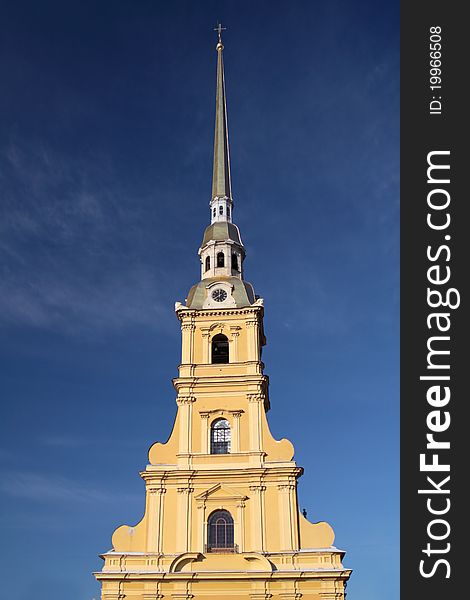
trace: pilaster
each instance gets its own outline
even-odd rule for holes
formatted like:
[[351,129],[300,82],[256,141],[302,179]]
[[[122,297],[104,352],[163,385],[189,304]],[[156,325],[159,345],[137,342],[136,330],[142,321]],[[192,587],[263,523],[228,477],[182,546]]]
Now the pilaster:
[[197,506],[196,511],[196,517],[199,523],[199,527],[197,533],[197,548],[199,552],[203,553],[205,550],[205,545],[207,542],[206,536],[207,528],[207,519],[206,506],[205,501]]
[[191,539],[191,524],[192,520],[191,499],[191,495],[194,490],[189,484],[188,486],[177,488],[177,519],[176,528],[177,550],[179,552],[186,552],[190,551]]
[[194,323],[192,322],[182,322],[181,326],[182,338],[182,351],[181,360],[182,364],[192,364],[194,361],[194,332],[196,328]]
[[264,394],[247,394],[250,424],[250,428],[249,432],[250,436],[250,451],[262,451],[262,440],[261,417],[261,407],[264,401]]
[[209,420],[210,412],[200,412],[201,422],[201,441],[200,439],[201,447],[201,453],[205,454],[209,454],[210,433],[209,424]]
[[258,340],[259,336],[258,325],[258,319],[250,319],[246,321],[247,334],[248,354],[249,360],[259,360]]
[[162,546],[163,524],[163,500],[166,490],[162,487],[149,487],[147,491],[148,498],[147,507],[148,514],[147,535],[147,550],[150,552],[161,552]]
[[272,598],[272,594],[266,591],[256,591],[250,593],[250,599],[253,600],[268,600]]
[[195,402],[196,398],[192,396],[181,396],[179,395],[176,400],[178,406],[180,427],[179,430],[179,454],[189,454],[192,450],[191,446],[192,434],[192,403]]
[[296,538],[297,527],[293,517],[293,505],[295,500],[294,496],[295,490],[295,484],[284,483],[277,486],[278,494],[280,525],[280,535],[281,549],[290,551],[298,549],[298,544]]
[[201,327],[202,343],[202,356],[203,364],[210,364],[210,333],[211,335],[210,327]]
[[240,552],[245,552],[245,548],[246,542],[245,537],[245,508],[246,504],[244,500],[241,500],[237,505],[237,509],[238,531],[235,531],[235,542],[238,546]]
[[265,527],[264,500],[264,493],[267,488],[263,485],[250,485],[249,489],[252,493],[254,502],[252,510],[252,546],[254,551],[264,552],[265,548],[265,537],[264,533]]
[[157,582],[148,583],[142,595],[142,600],[161,600],[165,597],[161,592],[161,585],[160,581],[155,581]]
[[239,358],[238,339],[240,334],[241,328],[240,326],[231,326],[230,331],[232,339],[231,344],[231,362],[238,362]]
[[240,452],[240,421],[243,411],[234,411],[231,413],[233,417],[232,444],[232,453]]

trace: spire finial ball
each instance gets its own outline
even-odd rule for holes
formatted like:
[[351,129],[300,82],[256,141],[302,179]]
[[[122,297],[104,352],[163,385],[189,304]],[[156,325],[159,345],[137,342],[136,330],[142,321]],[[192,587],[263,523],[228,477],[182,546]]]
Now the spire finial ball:
[[219,41],[216,46],[216,50],[218,51],[222,51],[224,48],[224,47],[221,41]]

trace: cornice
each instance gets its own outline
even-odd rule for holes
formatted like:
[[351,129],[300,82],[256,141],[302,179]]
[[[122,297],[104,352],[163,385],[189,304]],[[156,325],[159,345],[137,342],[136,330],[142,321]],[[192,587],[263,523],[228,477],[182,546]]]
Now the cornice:
[[190,404],[196,401],[196,397],[195,396],[187,395],[178,395],[176,399],[176,403],[179,405]]
[[196,576],[198,582],[206,580],[218,581],[247,580],[290,580],[329,579],[346,581],[352,573],[352,569],[337,568],[316,568],[314,569],[303,569],[288,571],[277,570],[273,572],[245,571],[207,571],[181,572],[171,573],[168,571],[156,571],[132,569],[124,571],[108,572],[95,572],[94,575],[98,580],[152,580],[159,579],[168,581],[175,580],[193,580]]
[[180,303],[177,303],[176,313],[179,320],[190,318],[198,320],[198,317],[215,317],[239,315],[258,315],[258,318],[263,316],[264,312],[264,308],[262,304],[238,308],[204,309],[191,309],[186,307]]
[[[222,484],[227,483],[233,483],[241,481],[248,485],[254,485],[263,477],[263,483],[275,485],[289,485],[289,479],[293,477],[296,479],[303,474],[303,468],[298,466],[292,461],[290,465],[280,466],[275,463],[271,466],[267,463],[260,467],[248,466],[242,468],[238,467],[231,469],[225,468],[221,469],[211,468],[206,469],[182,470],[176,468],[163,470],[153,469],[142,471],[140,475],[150,487],[154,478],[155,482],[154,487],[172,485],[186,481],[185,486],[191,480],[191,486],[198,484],[204,484],[205,480],[218,481]],[[249,456],[264,454],[259,452],[242,452],[233,454]],[[192,454],[192,458],[218,456],[209,454]],[[148,465],[152,467],[159,465]]]
[[221,414],[229,414],[236,418],[241,417],[241,416],[245,411],[242,409],[229,410],[227,409],[212,409],[214,410],[200,411],[199,412],[201,418],[208,418],[212,415]]
[[[264,386],[269,383],[269,376],[262,373],[248,374],[236,374],[230,371],[225,375],[217,373],[219,365],[215,364],[213,365],[194,365],[208,368],[213,367],[216,374],[212,375],[183,376],[173,378],[172,382],[174,386],[201,384],[216,384],[229,382],[238,384],[253,383],[256,385]],[[237,363],[240,364],[250,364],[248,363]],[[232,365],[236,363],[228,363]],[[183,365],[187,367],[191,365]]]
[[[245,501],[250,498],[245,494],[241,493],[236,490],[226,488],[223,484],[218,483],[195,496],[195,500],[197,503],[206,502],[210,502],[231,501]],[[217,491],[221,491],[223,495],[219,495],[212,497]]]
[[[343,554],[346,552],[334,546],[330,546],[325,548],[303,548],[296,550],[267,551],[263,555],[267,557],[289,557],[293,558],[305,554],[323,554],[328,555]],[[182,555],[174,553],[169,553],[145,551],[120,551],[110,550],[110,551],[99,554],[100,558],[105,559],[106,557],[123,558],[127,556],[138,556],[152,558],[157,558],[164,557],[172,559]],[[348,571],[348,569],[342,568],[341,571]],[[243,554],[253,554],[250,552],[244,552]]]

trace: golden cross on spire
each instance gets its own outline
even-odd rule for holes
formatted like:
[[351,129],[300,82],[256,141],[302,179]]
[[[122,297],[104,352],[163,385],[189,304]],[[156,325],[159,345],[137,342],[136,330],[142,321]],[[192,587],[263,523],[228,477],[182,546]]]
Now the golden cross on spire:
[[219,43],[222,43],[221,37],[222,31],[226,31],[226,27],[223,27],[220,21],[214,29],[218,34],[218,39]]

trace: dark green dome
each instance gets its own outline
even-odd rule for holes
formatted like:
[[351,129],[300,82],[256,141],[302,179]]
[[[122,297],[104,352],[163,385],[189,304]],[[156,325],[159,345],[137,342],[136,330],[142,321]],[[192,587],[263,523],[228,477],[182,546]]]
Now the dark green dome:
[[254,292],[253,286],[249,283],[242,280],[237,277],[214,277],[212,278],[207,278],[197,283],[190,289],[186,303],[187,307],[193,309],[202,309],[205,300],[207,296],[207,286],[214,281],[222,281],[227,282],[233,285],[233,296],[237,308],[249,306],[255,302],[256,298]]
[[202,247],[212,240],[215,241],[221,241],[230,240],[235,242],[240,245],[243,245],[241,239],[238,227],[232,223],[222,221],[216,222],[208,226],[205,230],[202,243]]

